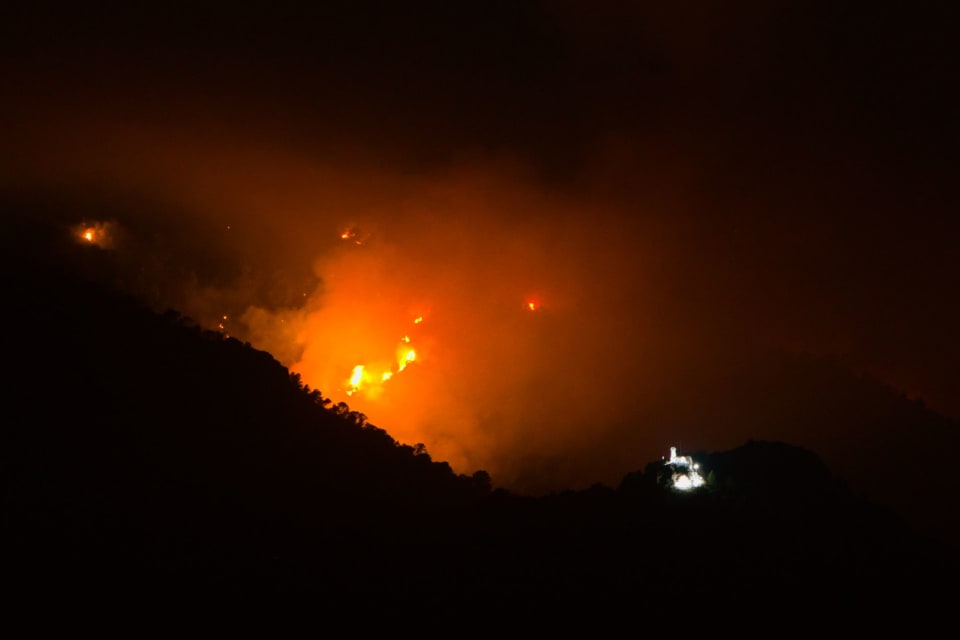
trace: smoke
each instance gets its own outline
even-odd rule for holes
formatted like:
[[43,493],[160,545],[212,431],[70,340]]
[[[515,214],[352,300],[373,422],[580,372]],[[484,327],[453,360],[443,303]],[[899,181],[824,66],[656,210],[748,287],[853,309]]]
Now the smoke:
[[[277,149],[261,142],[160,127],[121,132],[87,125],[87,135],[112,139],[110,152],[89,156],[66,154],[18,166],[20,185],[47,189],[53,175],[69,199],[71,233],[82,223],[108,229],[121,283],[160,310],[172,306],[200,323],[268,351],[334,402],[344,401],[403,443],[419,443],[460,472],[487,469],[498,484],[520,490],[541,491],[603,481],[612,483],[677,442],[720,449],[763,434],[763,425],[734,419],[753,401],[749,372],[764,351],[790,349],[848,359],[863,369],[886,349],[856,352],[859,324],[872,305],[848,281],[864,275],[826,251],[844,231],[807,212],[802,203],[774,223],[757,212],[761,205],[709,189],[696,196],[690,164],[665,153],[657,166],[633,159],[630,188],[609,188],[611,155],[601,155],[582,175],[586,185],[545,179],[519,159],[491,156],[423,170],[389,169],[359,155],[343,161]],[[370,379],[353,391],[349,377],[362,364]],[[401,371],[402,348],[417,354]],[[80,148],[89,142],[67,122]],[[806,435],[800,430],[787,439],[802,443]],[[626,170],[623,158],[613,153],[621,173]]]
[[[656,281],[665,259],[661,245],[667,240],[648,212],[634,211],[634,218],[595,202],[561,201],[547,191],[485,168],[414,180],[401,198],[387,199],[367,211],[340,210],[323,224],[323,232],[338,243],[319,250],[313,264],[318,284],[296,308],[247,307],[242,317],[243,331],[256,346],[286,357],[284,362],[334,401],[345,401],[404,443],[422,442],[436,458],[449,461],[458,470],[488,469],[501,482],[516,486],[531,460],[574,458],[592,442],[610,437],[604,431],[629,416],[661,380],[669,352],[681,346],[661,330],[666,309]],[[353,394],[349,378],[358,364],[371,376]],[[415,360],[399,370],[398,349],[415,349]],[[574,478],[539,478],[540,485],[570,485]],[[636,460],[649,452],[635,450]]]
[[[753,395],[769,352],[789,351],[824,356],[879,377],[951,415],[959,415],[955,244],[958,228],[946,130],[954,111],[935,98],[946,77],[938,47],[952,43],[928,15],[878,14],[868,31],[856,14],[833,15],[831,2],[808,8],[705,5],[693,31],[688,14],[660,8],[622,8],[588,15],[561,3],[543,15],[507,4],[482,14],[452,12],[435,24],[400,11],[391,16],[274,16],[279,36],[265,28],[256,47],[236,35],[258,32],[262,16],[214,15],[208,29],[144,20],[145,38],[111,40],[91,16],[87,32],[61,20],[58,46],[28,29],[19,40],[21,57],[4,69],[5,154],[0,155],[0,190],[28,200],[55,201],[45,209],[72,234],[83,223],[108,229],[116,282],[160,310],[170,307],[269,352],[334,401],[345,401],[403,442],[421,443],[463,473],[485,467],[502,486],[536,490],[614,481],[682,440],[688,447],[726,447],[765,433],[742,409],[764,400]],[[171,53],[169,28],[193,46]],[[359,364],[370,377],[354,391],[349,379]],[[238,28],[208,40],[208,31],[223,21]],[[782,437],[801,444],[811,442],[800,427]],[[403,348],[417,355],[400,370]]]
[[[678,239],[654,204],[635,199],[628,207],[561,189],[539,179],[516,161],[469,163],[435,172],[391,172],[363,166],[335,167],[290,153],[162,131],[140,131],[116,137],[110,154],[75,159],[62,155],[42,167],[82,196],[84,218],[109,219],[117,240],[112,246],[124,284],[160,310],[173,307],[210,329],[218,329],[269,352],[334,401],[345,401],[404,443],[424,443],[433,456],[466,473],[484,467],[505,485],[534,488],[569,486],[600,479],[603,454],[587,452],[613,437],[627,471],[660,450],[644,442],[640,409],[670,384],[671,361],[690,359],[697,339],[680,329],[683,295],[675,296]],[[361,364],[378,378],[349,396],[351,371]],[[406,344],[416,352],[416,360],[398,372],[397,349]],[[556,462],[584,455],[583,469],[565,469]],[[609,432],[627,427],[637,433],[625,438]],[[22,181],[44,184],[47,176],[38,174]]]

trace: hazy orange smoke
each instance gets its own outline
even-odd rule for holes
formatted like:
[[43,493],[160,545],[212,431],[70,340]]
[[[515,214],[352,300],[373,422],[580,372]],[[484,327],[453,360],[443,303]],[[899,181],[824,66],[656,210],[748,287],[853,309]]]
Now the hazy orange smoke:
[[[462,473],[485,467],[508,482],[523,458],[555,456],[598,434],[598,421],[608,420],[627,404],[633,388],[653,371],[634,361],[633,348],[642,344],[646,318],[633,307],[645,289],[643,241],[628,245],[614,235],[584,244],[576,218],[545,196],[505,180],[480,185],[468,174],[441,184],[426,184],[413,201],[383,204],[387,212],[347,228],[331,223],[326,232],[342,240],[314,263],[321,285],[300,309],[266,313],[261,308],[245,317],[262,348],[290,352],[289,345],[273,347],[285,338],[260,327],[284,325],[291,331],[301,356],[286,364],[335,401],[345,400],[404,443],[423,442],[436,458],[446,460]],[[518,206],[534,214],[520,218],[510,215]],[[630,300],[629,308],[616,301]]]
[[[344,401],[403,443],[423,442],[434,458],[449,461],[459,473],[486,468],[500,486],[533,491],[617,481],[679,440],[688,448],[724,448],[765,433],[805,445],[806,433],[778,433],[779,419],[750,419],[752,381],[724,388],[730,369],[749,371],[754,347],[794,345],[830,354],[856,342],[857,315],[821,301],[822,288],[781,256],[801,255],[828,230],[804,223],[807,236],[764,225],[757,215],[749,232],[691,211],[704,204],[668,182],[615,199],[534,179],[510,163],[489,159],[442,171],[406,172],[386,170],[360,157],[337,165],[250,142],[164,130],[114,131],[108,123],[96,128],[89,119],[68,126],[78,146],[19,165],[18,183],[45,185],[51,174],[90,200],[75,199],[71,232],[81,242],[110,247],[121,259],[122,279],[158,307],[172,306],[212,329],[219,329],[270,353],[335,402]],[[112,151],[91,158],[80,151],[95,144],[83,134],[113,139]],[[683,174],[667,166],[645,175]],[[55,138],[57,130],[45,123],[44,134]]]

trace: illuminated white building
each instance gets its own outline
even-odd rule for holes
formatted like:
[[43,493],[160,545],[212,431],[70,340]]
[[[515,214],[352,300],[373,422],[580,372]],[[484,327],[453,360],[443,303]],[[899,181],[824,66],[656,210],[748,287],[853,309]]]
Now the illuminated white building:
[[671,479],[673,488],[682,491],[686,491],[703,486],[706,483],[699,470],[700,466],[689,456],[678,456],[676,452],[676,447],[670,447],[670,459],[665,462],[666,465],[671,466],[673,470]]

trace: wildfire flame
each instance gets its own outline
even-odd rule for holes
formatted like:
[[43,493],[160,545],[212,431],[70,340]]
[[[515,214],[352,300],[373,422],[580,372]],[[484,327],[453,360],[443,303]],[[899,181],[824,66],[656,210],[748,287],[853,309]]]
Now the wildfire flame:
[[364,365],[356,365],[353,370],[348,382],[350,388],[347,391],[347,395],[352,395],[359,390],[364,380],[364,373],[365,369]]
[[109,227],[109,223],[95,222],[97,223],[85,223],[75,227],[73,233],[79,242],[96,246],[103,248],[107,248],[111,246],[111,236]]
[[[416,350],[410,345],[411,339],[409,335],[404,335],[399,340],[395,355],[396,367],[388,367],[378,373],[371,373],[371,368],[363,364],[358,364],[353,367],[351,374],[346,382],[346,392],[349,397],[363,390],[366,394],[377,394],[381,389],[381,385],[390,380],[397,374],[407,369],[408,365],[416,361],[417,357]],[[422,315],[414,319],[414,324],[420,324],[423,320]],[[383,369],[385,368],[373,366],[373,369]]]
[[402,348],[398,350],[398,371],[403,371],[409,363],[415,362],[416,357],[416,353],[414,349],[410,348]]
[[348,227],[339,235],[340,239],[350,241],[357,245],[363,245],[369,237],[369,234],[365,234],[355,227]]

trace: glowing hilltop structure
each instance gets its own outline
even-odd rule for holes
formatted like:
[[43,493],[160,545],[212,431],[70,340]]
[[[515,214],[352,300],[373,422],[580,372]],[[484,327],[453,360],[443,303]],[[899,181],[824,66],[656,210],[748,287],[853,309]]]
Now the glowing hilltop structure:
[[673,488],[682,491],[686,491],[703,486],[707,483],[699,471],[700,465],[693,461],[692,457],[688,456],[678,456],[676,447],[670,447],[670,459],[665,462],[665,465],[672,467],[673,470],[671,479]]

